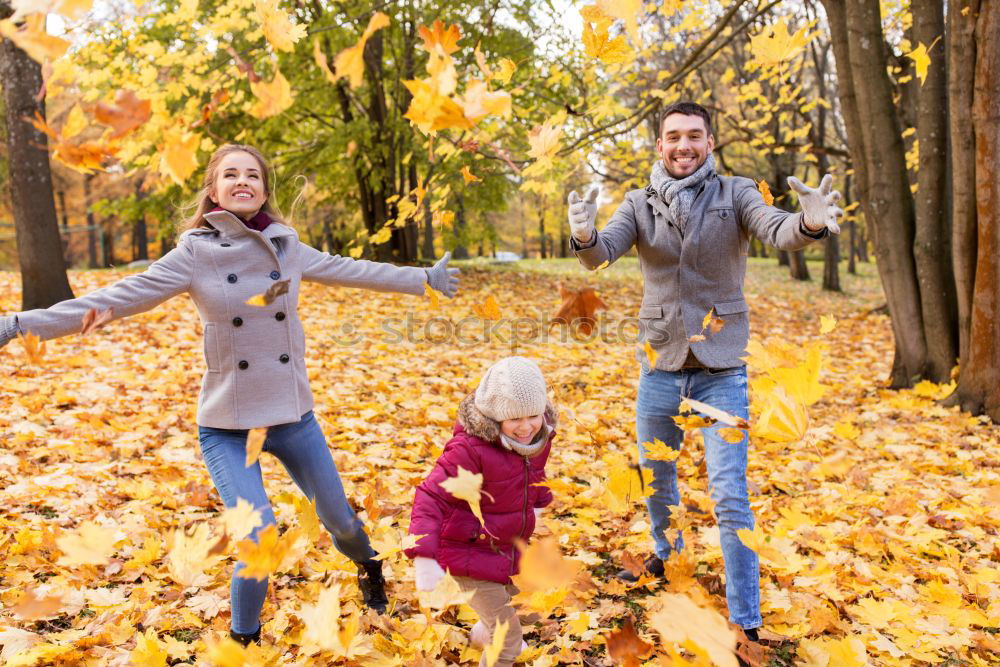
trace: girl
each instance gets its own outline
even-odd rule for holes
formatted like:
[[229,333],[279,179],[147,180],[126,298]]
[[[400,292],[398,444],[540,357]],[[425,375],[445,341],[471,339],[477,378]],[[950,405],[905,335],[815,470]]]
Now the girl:
[[[331,534],[337,548],[357,564],[359,586],[367,606],[382,614],[387,604],[381,569],[362,524],[349,505],[323,433],[312,412],[313,400],[306,374],[304,330],[296,312],[301,281],[421,295],[425,284],[451,298],[457,290],[457,269],[447,269],[448,253],[429,270],[331,256],[299,241],[295,229],[285,224],[271,203],[270,168],[264,156],[252,147],[230,143],[216,150],[208,164],[194,215],[185,223],[176,248],[142,272],[80,298],[64,301],[51,307],[0,317],[0,348],[19,333],[33,333],[44,340],[79,332],[84,315],[93,308],[119,319],[148,310],[176,295],[189,292],[203,323],[206,366],[197,415],[201,452],[225,507],[234,507],[240,497],[253,503],[264,521],[252,534],[253,539],[276,520],[262,483],[260,465],[245,467],[245,445],[249,428],[269,428],[263,449],[279,459],[297,485],[316,505],[319,517]],[[238,577],[242,564],[237,565],[231,581],[231,637],[245,645],[260,638],[260,615],[268,582]],[[284,282],[273,301],[264,307],[246,306],[246,301],[280,282]]]
[[[475,392],[461,402],[453,435],[428,477],[416,490],[409,534],[423,536],[406,554],[414,559],[417,590],[433,590],[448,569],[463,590],[475,592],[470,604],[481,618],[472,631],[472,644],[487,645],[498,621],[509,624],[504,646],[495,665],[509,667],[523,649],[521,626],[510,599],[517,591],[510,578],[518,572],[519,553],[514,543],[515,539],[529,540],[541,509],[552,501],[551,490],[538,484],[545,479],[544,471],[557,421],[557,411],[547,399],[545,381],[536,363],[523,357],[507,357],[488,369]],[[467,502],[455,498],[441,486],[441,482],[458,474],[458,467],[482,475],[481,508],[485,524],[480,524]]]

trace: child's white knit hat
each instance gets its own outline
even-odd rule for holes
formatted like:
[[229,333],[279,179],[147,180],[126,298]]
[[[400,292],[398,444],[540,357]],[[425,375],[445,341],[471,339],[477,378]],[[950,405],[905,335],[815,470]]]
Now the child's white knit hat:
[[511,356],[498,361],[485,372],[475,393],[474,405],[484,415],[498,422],[543,414],[547,403],[546,383],[540,369],[534,361],[521,356]]

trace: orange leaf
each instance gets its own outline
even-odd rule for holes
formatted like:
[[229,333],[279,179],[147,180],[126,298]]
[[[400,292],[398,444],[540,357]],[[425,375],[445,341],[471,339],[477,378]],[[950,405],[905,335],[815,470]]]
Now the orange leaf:
[[26,354],[30,362],[36,364],[41,364],[45,353],[45,343],[36,335],[30,332],[19,336],[25,349]]
[[88,335],[113,319],[113,309],[108,309],[99,313],[96,309],[89,309],[82,319],[82,324],[81,335]]
[[247,439],[245,447],[246,458],[245,459],[245,467],[249,467],[258,461],[260,455],[267,436],[267,428],[255,428],[248,431]]
[[774,198],[769,188],[768,183],[764,180],[759,180],[757,184],[758,189],[762,196],[764,201],[768,206],[772,206],[774,202]]
[[435,20],[433,26],[430,30],[425,26],[418,27],[418,34],[424,41],[423,47],[426,51],[431,52],[437,51],[444,55],[449,55],[458,50],[458,42],[461,37],[460,31],[458,26],[454,24],[445,29],[443,22],[439,20]]
[[628,618],[621,629],[613,631],[605,636],[608,654],[614,662],[619,663],[627,667],[639,667],[641,660],[649,655],[652,650],[653,646],[640,638],[635,631],[633,620]]
[[118,90],[114,104],[100,102],[93,107],[93,114],[96,121],[114,128],[110,138],[114,139],[120,137],[145,124],[151,118],[151,101],[138,98],[132,90]]

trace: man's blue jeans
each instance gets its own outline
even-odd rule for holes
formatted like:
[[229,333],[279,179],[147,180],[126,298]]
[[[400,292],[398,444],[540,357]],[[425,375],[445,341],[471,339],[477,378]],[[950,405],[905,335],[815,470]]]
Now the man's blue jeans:
[[[298,422],[269,427],[263,450],[274,455],[284,466],[293,480],[308,498],[316,501],[317,515],[332,535],[336,548],[353,561],[360,562],[375,555],[361,521],[349,505],[336,467],[319,424],[311,410]],[[214,483],[226,508],[233,508],[242,497],[261,512],[263,523],[250,534],[256,542],[259,531],[277,522],[264,488],[260,465],[245,466],[247,430],[230,430],[198,426],[202,454]],[[260,627],[259,616],[267,591],[268,581],[237,577],[244,564],[237,563],[231,582],[232,631],[243,634],[252,634]]]
[[[678,415],[680,401],[685,397],[697,400],[737,416],[748,418],[748,396],[746,367],[714,371],[703,369],[684,369],[674,372],[642,368],[639,385],[636,414],[636,430],[641,466],[652,471],[652,494],[646,500],[651,522],[657,557],[667,559],[672,551],[683,548],[681,535],[670,543],[670,507],[680,503],[675,463],[646,459],[644,444],[658,439],[674,449],[680,448],[684,434],[671,417]],[[738,529],[754,529],[754,519],[749,503],[746,475],[748,438],[737,444],[726,443],[718,433],[724,424],[702,429],[710,494],[719,526],[726,578],[726,595],[731,621],[744,628],[755,628],[761,625],[759,597],[759,566],[757,554],[742,544],[737,534]]]

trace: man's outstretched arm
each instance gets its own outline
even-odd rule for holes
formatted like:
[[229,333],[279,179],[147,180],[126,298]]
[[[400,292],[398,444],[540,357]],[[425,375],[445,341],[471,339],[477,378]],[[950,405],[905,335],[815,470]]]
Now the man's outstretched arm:
[[740,221],[753,234],[766,243],[782,250],[798,250],[817,240],[824,238],[830,233],[840,233],[838,219],[844,212],[835,204],[840,198],[840,193],[832,189],[832,176],[826,175],[818,188],[810,188],[793,177],[789,177],[788,184],[799,196],[802,212],[790,213],[766,204],[751,179],[740,179],[746,182],[739,186],[735,197]]

